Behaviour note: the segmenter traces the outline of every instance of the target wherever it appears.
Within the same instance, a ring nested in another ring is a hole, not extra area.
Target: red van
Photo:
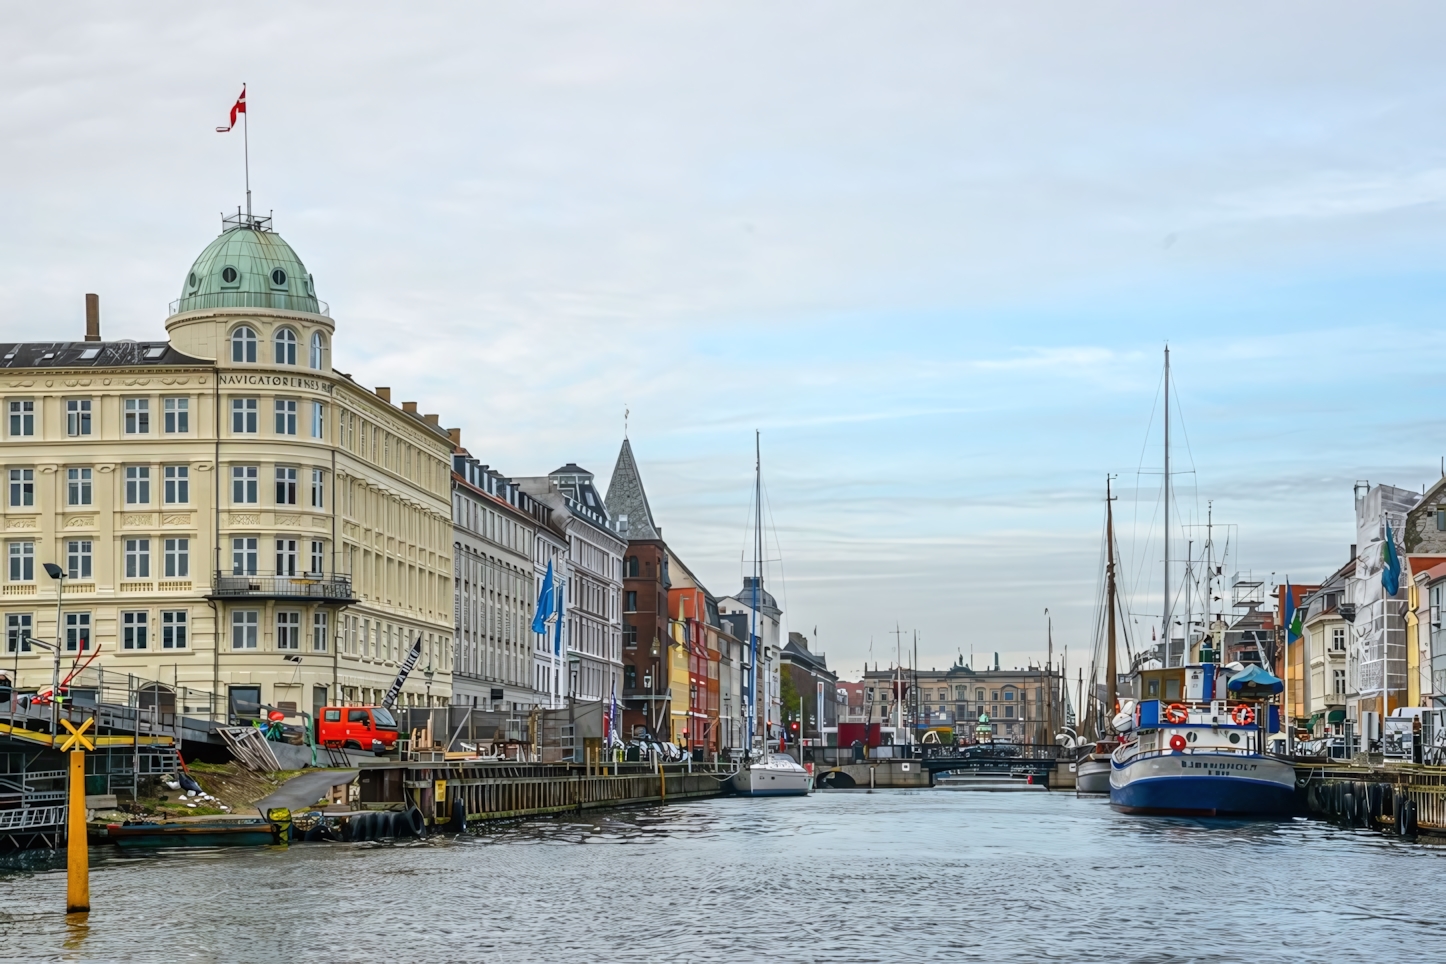
[[[398,724],[388,709],[378,706],[364,707],[322,707],[317,718],[316,742],[325,746],[361,749],[385,752],[392,750],[398,737]]]

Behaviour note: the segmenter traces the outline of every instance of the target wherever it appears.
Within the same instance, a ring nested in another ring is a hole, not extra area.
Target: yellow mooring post
[[[69,792],[67,832],[68,876],[67,913],[88,913],[90,909],[88,878],[88,848],[85,797],[85,749],[94,749],[94,744],[84,734],[94,723],[93,717],[83,722],[79,728],[74,727],[69,720],[62,719],[61,723],[71,732],[61,747],[62,752],[69,751]]]

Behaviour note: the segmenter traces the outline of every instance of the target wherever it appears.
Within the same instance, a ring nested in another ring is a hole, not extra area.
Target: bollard
[[[88,846],[86,825],[84,751],[76,748],[69,753],[69,794],[67,836],[68,868],[67,913],[87,913],[90,909],[88,878]]]

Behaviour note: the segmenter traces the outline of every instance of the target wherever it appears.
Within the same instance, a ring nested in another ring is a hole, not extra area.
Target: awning
[[[1272,693],[1281,693],[1284,687],[1283,682],[1261,666],[1252,664],[1246,667],[1244,671],[1231,677],[1228,683],[1228,690],[1237,692],[1248,687],[1253,689],[1262,690]]]
[[[1308,722],[1308,727],[1313,728],[1321,721],[1322,714],[1318,712],[1311,715]]]
[[[1327,717],[1327,723],[1334,724],[1345,722],[1346,714],[1344,709],[1335,709],[1329,711]]]

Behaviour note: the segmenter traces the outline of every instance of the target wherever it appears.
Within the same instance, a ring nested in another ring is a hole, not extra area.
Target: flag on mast
[[[1382,551],[1383,568],[1382,573],[1382,585],[1388,595],[1394,597],[1399,589],[1401,570],[1401,565],[1398,553],[1394,543],[1393,533],[1389,521],[1386,525],[1386,536]]]
[[[1303,622],[1301,614],[1294,603],[1293,591],[1287,578],[1285,590],[1285,615],[1284,619],[1287,631],[1287,643],[1301,639],[1303,632]]]
[[[550,559],[541,586],[532,623],[532,632],[540,634],[545,634],[547,630],[546,621],[553,611],[554,576],[552,563]]]
[[[238,98],[230,111],[229,124],[223,127],[218,125],[215,132],[228,132],[233,129],[236,124],[238,115],[247,112],[246,103],[246,88],[244,84],[242,90]]]

